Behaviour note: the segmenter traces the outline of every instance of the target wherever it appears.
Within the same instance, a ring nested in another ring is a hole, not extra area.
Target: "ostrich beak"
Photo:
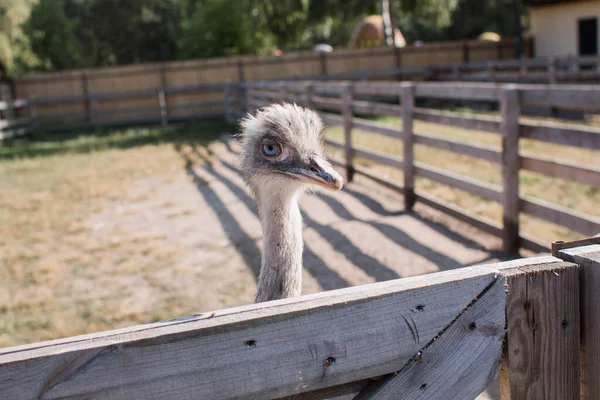
[[[309,183],[317,184],[332,190],[340,190],[343,186],[343,180],[339,173],[337,173],[326,159],[319,155],[313,154],[311,157],[309,165],[303,168],[294,168],[291,173],[296,177],[308,182]]]

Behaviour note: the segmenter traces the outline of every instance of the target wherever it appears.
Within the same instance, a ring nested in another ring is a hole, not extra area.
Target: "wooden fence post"
[[[247,113],[251,113],[252,109],[251,90],[250,84],[246,82],[244,84],[243,82],[244,100],[244,105],[243,103],[244,111]]]
[[[168,122],[168,118],[167,107],[165,91],[161,88],[158,92],[158,99],[159,111],[161,119],[161,123],[163,127],[167,126]]]
[[[89,95],[89,88],[88,77],[86,73],[82,71],[81,76],[81,80],[82,94],[84,97],[84,103],[85,117],[88,122],[91,121],[91,111]]]
[[[528,72],[527,59],[523,57],[522,56],[519,60],[519,70],[521,78],[526,76]]]
[[[261,106],[266,106],[269,104],[269,100],[267,94],[267,86],[265,82],[261,82],[260,87],[261,85],[261,97],[262,101]]]
[[[99,114],[98,101],[96,97],[92,94],[90,97],[90,113],[91,121],[90,121],[96,131],[100,130],[101,123],[99,120]]]
[[[508,330],[505,341],[505,366],[502,371],[501,382],[501,400],[540,399],[580,399],[580,322],[579,299],[579,267],[575,264],[557,261],[550,263],[505,269],[501,272],[507,278],[508,290],[506,309],[506,322]]]
[[[600,295],[600,244],[559,250],[556,256],[564,260],[576,263],[580,266],[579,275],[580,289],[581,351],[581,400],[591,400],[600,398]]]
[[[548,76],[548,80],[550,84],[556,84],[557,82],[556,69],[557,71],[557,61],[554,57],[550,57],[548,60],[547,68]]]
[[[469,63],[470,59],[470,50],[468,42],[464,41],[466,42],[463,42],[463,63]]]
[[[413,116],[413,112],[415,97],[415,85],[411,82],[402,84],[401,100],[403,129],[402,128],[403,141],[404,193],[405,210],[409,211],[413,209],[416,200],[414,188],[415,180],[414,147]]]
[[[347,182],[352,182],[354,174],[353,160],[354,152],[352,146],[352,129],[353,125],[352,118],[353,85],[353,84],[349,82],[343,86],[341,97],[342,103],[343,125],[344,129],[345,145],[346,178]]]
[[[511,85],[501,90],[502,132],[502,157],[503,179],[503,235],[504,251],[511,253],[518,253],[520,243],[519,230],[519,161],[519,137],[520,129],[519,125],[520,107],[520,92],[516,87]]]
[[[314,87],[312,83],[311,82],[307,82],[306,84],[305,82],[305,95],[306,107],[311,109],[315,108],[312,100],[313,96]]]
[[[285,82],[280,82],[279,87],[279,97],[281,102],[285,102],[287,99],[287,89],[285,85]]]
[[[28,111],[29,115],[30,123],[33,129],[31,130],[35,133],[38,133],[39,129],[39,122],[37,113],[37,109],[35,103],[28,103]]]
[[[232,122],[232,118],[231,99],[231,86],[229,81],[227,81],[224,85],[224,93],[225,99],[224,97],[225,107],[225,117],[228,122]]]
[[[327,61],[326,54],[325,52],[321,52],[320,54],[319,52],[320,66],[320,71],[322,76],[326,76],[328,74],[327,69]]]

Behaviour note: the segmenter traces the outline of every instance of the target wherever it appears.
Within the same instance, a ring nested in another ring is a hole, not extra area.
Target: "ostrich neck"
[[[260,302],[296,296],[300,295],[302,283],[302,253],[303,249],[302,232],[302,220],[298,203],[299,192],[294,191],[272,191],[264,195],[258,194],[257,199],[259,214],[263,229],[263,248],[261,269],[258,280],[258,290],[255,302]]]

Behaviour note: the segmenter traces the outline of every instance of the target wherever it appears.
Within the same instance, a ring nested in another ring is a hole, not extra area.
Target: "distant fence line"
[[[519,195],[519,170],[524,169],[555,178],[565,179],[600,188],[600,168],[589,165],[584,165],[537,156],[519,155],[519,138],[527,138],[545,142],[596,150],[600,150],[600,130],[571,124],[520,122],[521,107],[554,107],[600,112],[600,87],[557,85],[503,85],[484,83],[382,82],[264,82],[248,84],[247,103],[249,110],[277,101],[291,101],[321,110],[338,112],[342,115],[321,112],[325,123],[344,127],[344,141],[326,140],[326,144],[344,151],[344,159],[331,159],[332,163],[345,167],[349,182],[357,172],[388,187],[404,193],[405,209],[410,210],[419,201],[503,239],[505,252],[515,252],[521,247],[536,251],[548,251],[547,247],[534,238],[519,233],[519,215],[524,213],[590,236],[600,233],[600,218],[585,214],[541,200]],[[502,188],[414,161],[414,144],[419,144],[478,158],[501,165],[503,182]],[[487,220],[458,207],[441,202],[415,189],[415,177],[421,177],[465,191],[490,201],[500,203],[503,208],[503,224]],[[502,149],[454,140],[414,130],[413,119],[502,135]],[[414,106],[416,99],[480,100],[500,103],[501,117],[481,116],[442,111]],[[380,153],[353,145],[352,138],[354,128],[394,138],[403,142],[403,154],[393,155]],[[404,183],[386,180],[355,164],[355,157],[360,157],[401,170],[404,175]],[[353,114],[403,117],[402,126],[378,123],[354,117]],[[356,100],[357,95],[394,96],[399,103],[393,104],[371,100]]]
[[[451,42],[429,43],[419,47],[363,49],[337,51],[329,53],[304,52],[273,57],[255,56],[168,62],[27,75],[13,78],[15,98],[36,102],[36,115],[40,123],[75,124],[91,123],[92,119],[101,120],[102,125],[110,125],[128,119],[135,120],[160,121],[157,112],[157,91],[162,90],[168,96],[165,100],[170,111],[169,118],[184,118],[195,113],[224,113],[224,83],[237,83],[278,79],[343,79],[392,78],[391,74],[405,73],[405,79],[418,79],[420,68],[431,65],[453,65],[459,63],[476,63],[481,61],[513,58],[513,41],[492,42],[470,41]],[[195,110],[193,104],[222,103],[204,106],[202,110]],[[531,55],[532,44],[527,41],[525,54]],[[222,90],[205,90],[213,86]]]

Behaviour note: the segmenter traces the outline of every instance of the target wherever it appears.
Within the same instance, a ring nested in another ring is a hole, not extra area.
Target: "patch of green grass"
[[[192,141],[203,144],[215,139],[224,134],[235,132],[236,126],[221,119],[198,123],[190,123],[173,125],[166,127],[135,127],[116,129],[96,133],[90,130],[75,130],[59,132],[42,132],[29,137],[0,142],[0,159],[10,159],[43,156],[65,153],[86,153],[116,148],[126,149],[138,146],[177,142]]]

